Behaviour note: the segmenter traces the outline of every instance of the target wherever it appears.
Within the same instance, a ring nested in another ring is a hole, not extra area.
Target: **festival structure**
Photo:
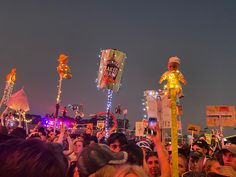
[[[3,110],[4,110],[1,115],[1,123],[4,127],[4,114],[7,112],[8,108],[6,105],[12,93],[13,89],[16,79],[16,68],[12,68],[11,72],[7,74],[6,79],[6,85],[4,90],[4,94],[1,100],[0,104],[0,108],[4,107]]]
[[[30,110],[28,100],[28,98],[23,88],[17,92],[13,94],[12,94],[7,103],[7,106],[11,109],[15,111],[18,116],[18,120],[17,118],[13,118],[16,119],[14,120],[19,122],[18,127],[23,127],[22,122],[24,122],[25,124],[26,133],[28,134],[28,125],[27,123],[30,123],[26,120],[25,116],[26,112],[28,112]]]
[[[58,113],[60,107],[59,103],[60,105],[61,100],[61,96],[62,90],[61,92],[62,86],[62,80],[65,79],[71,79],[72,77],[72,75],[70,71],[70,68],[67,63],[68,63],[68,56],[64,55],[65,54],[60,54],[59,58],[58,59],[59,64],[57,68],[57,71],[59,75],[59,83],[57,87],[58,88],[57,92],[56,105],[55,120],[54,125],[54,131],[55,133],[56,128]]]
[[[171,134],[172,154],[172,175],[173,177],[177,177],[179,176],[178,171],[178,136],[177,117],[177,97],[181,98],[182,96],[183,98],[183,91],[180,82],[181,82],[186,85],[187,83],[183,75],[179,70],[180,60],[177,56],[169,58],[168,67],[168,71],[165,72],[161,77],[159,82],[160,84],[165,80],[167,80],[167,84],[164,87],[164,91],[168,96],[171,100],[171,119],[172,123]]]
[[[105,138],[108,138],[109,125],[108,122],[110,112],[112,104],[112,98],[113,92],[118,92],[118,91],[120,87],[121,79],[124,66],[124,62],[126,57],[126,54],[118,50],[114,49],[107,49],[101,51],[101,56],[100,64],[97,81],[97,87],[100,89],[107,90],[107,103],[106,108],[107,114],[105,122],[105,131],[106,133]]]

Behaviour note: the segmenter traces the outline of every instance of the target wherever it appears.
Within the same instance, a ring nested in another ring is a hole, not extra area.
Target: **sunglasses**
[[[114,149],[120,148],[120,145],[114,144],[109,146]]]

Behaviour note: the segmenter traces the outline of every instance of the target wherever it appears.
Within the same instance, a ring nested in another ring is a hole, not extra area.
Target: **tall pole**
[[[170,89],[171,101],[171,118],[172,122],[171,135],[172,153],[172,177],[177,177],[179,176],[178,169],[178,135],[177,118],[176,101],[177,96],[176,95],[176,90],[173,88]]]
[[[54,122],[54,134],[56,131],[56,127],[58,118],[58,114],[60,106],[61,98],[60,100],[61,96],[61,94],[62,82],[63,78],[60,74],[60,77],[59,81],[57,94],[56,103],[56,108]]]

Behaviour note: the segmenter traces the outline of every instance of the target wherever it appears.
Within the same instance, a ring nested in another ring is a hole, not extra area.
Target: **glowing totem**
[[[4,114],[7,112],[8,108],[6,105],[12,93],[13,89],[16,79],[16,68],[12,68],[11,72],[7,74],[6,79],[6,85],[4,90],[4,94],[1,100],[0,105],[0,109],[4,104],[5,106],[5,108],[3,108],[4,110],[1,115],[1,123],[4,127]]]
[[[58,87],[56,102],[56,109],[55,118],[54,127],[54,131],[55,133],[57,120],[58,115],[58,111],[60,107],[59,104],[61,101],[61,96],[62,90],[61,92],[62,86],[62,80],[65,79],[71,79],[72,77],[72,75],[70,71],[70,68],[67,63],[68,63],[68,56],[64,55],[65,54],[60,54],[59,58],[58,59],[59,64],[57,68],[57,71],[59,75],[59,83],[57,87]]]
[[[172,123],[171,132],[172,155],[172,175],[173,177],[177,177],[179,176],[178,171],[178,136],[177,117],[177,109],[176,107],[177,95],[179,98],[183,97],[183,91],[181,86],[180,83],[181,82],[186,85],[187,83],[182,74],[179,70],[180,60],[178,57],[171,57],[170,59],[169,57],[168,67],[168,71],[165,72],[161,77],[159,82],[160,84],[165,80],[167,80],[167,84],[164,87],[164,92],[169,95],[168,96],[171,100],[171,119]]]
[[[126,57],[126,54],[122,52],[115,49],[107,49],[101,51],[101,57],[99,71],[97,81],[97,87],[100,89],[106,89],[107,91],[107,103],[106,108],[107,114],[105,124],[105,131],[106,133],[105,138],[107,139],[109,135],[108,136],[109,128],[109,116],[112,104],[112,99],[113,91],[118,92],[120,85],[122,74],[124,66],[124,62]]]

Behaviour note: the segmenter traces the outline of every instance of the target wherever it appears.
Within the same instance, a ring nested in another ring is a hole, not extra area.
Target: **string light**
[[[105,139],[107,139],[109,135],[108,133],[109,129],[109,115],[112,105],[112,101],[113,91],[110,89],[108,89],[107,94],[107,102],[106,109],[107,113],[105,123]]]
[[[16,114],[20,116],[19,117],[21,116],[22,117],[24,122],[29,123],[33,122],[32,121],[32,118],[31,120],[27,120],[25,114],[25,112],[19,112],[21,113],[17,112]],[[23,120],[20,120],[20,118],[13,117],[13,120],[19,122]]]

